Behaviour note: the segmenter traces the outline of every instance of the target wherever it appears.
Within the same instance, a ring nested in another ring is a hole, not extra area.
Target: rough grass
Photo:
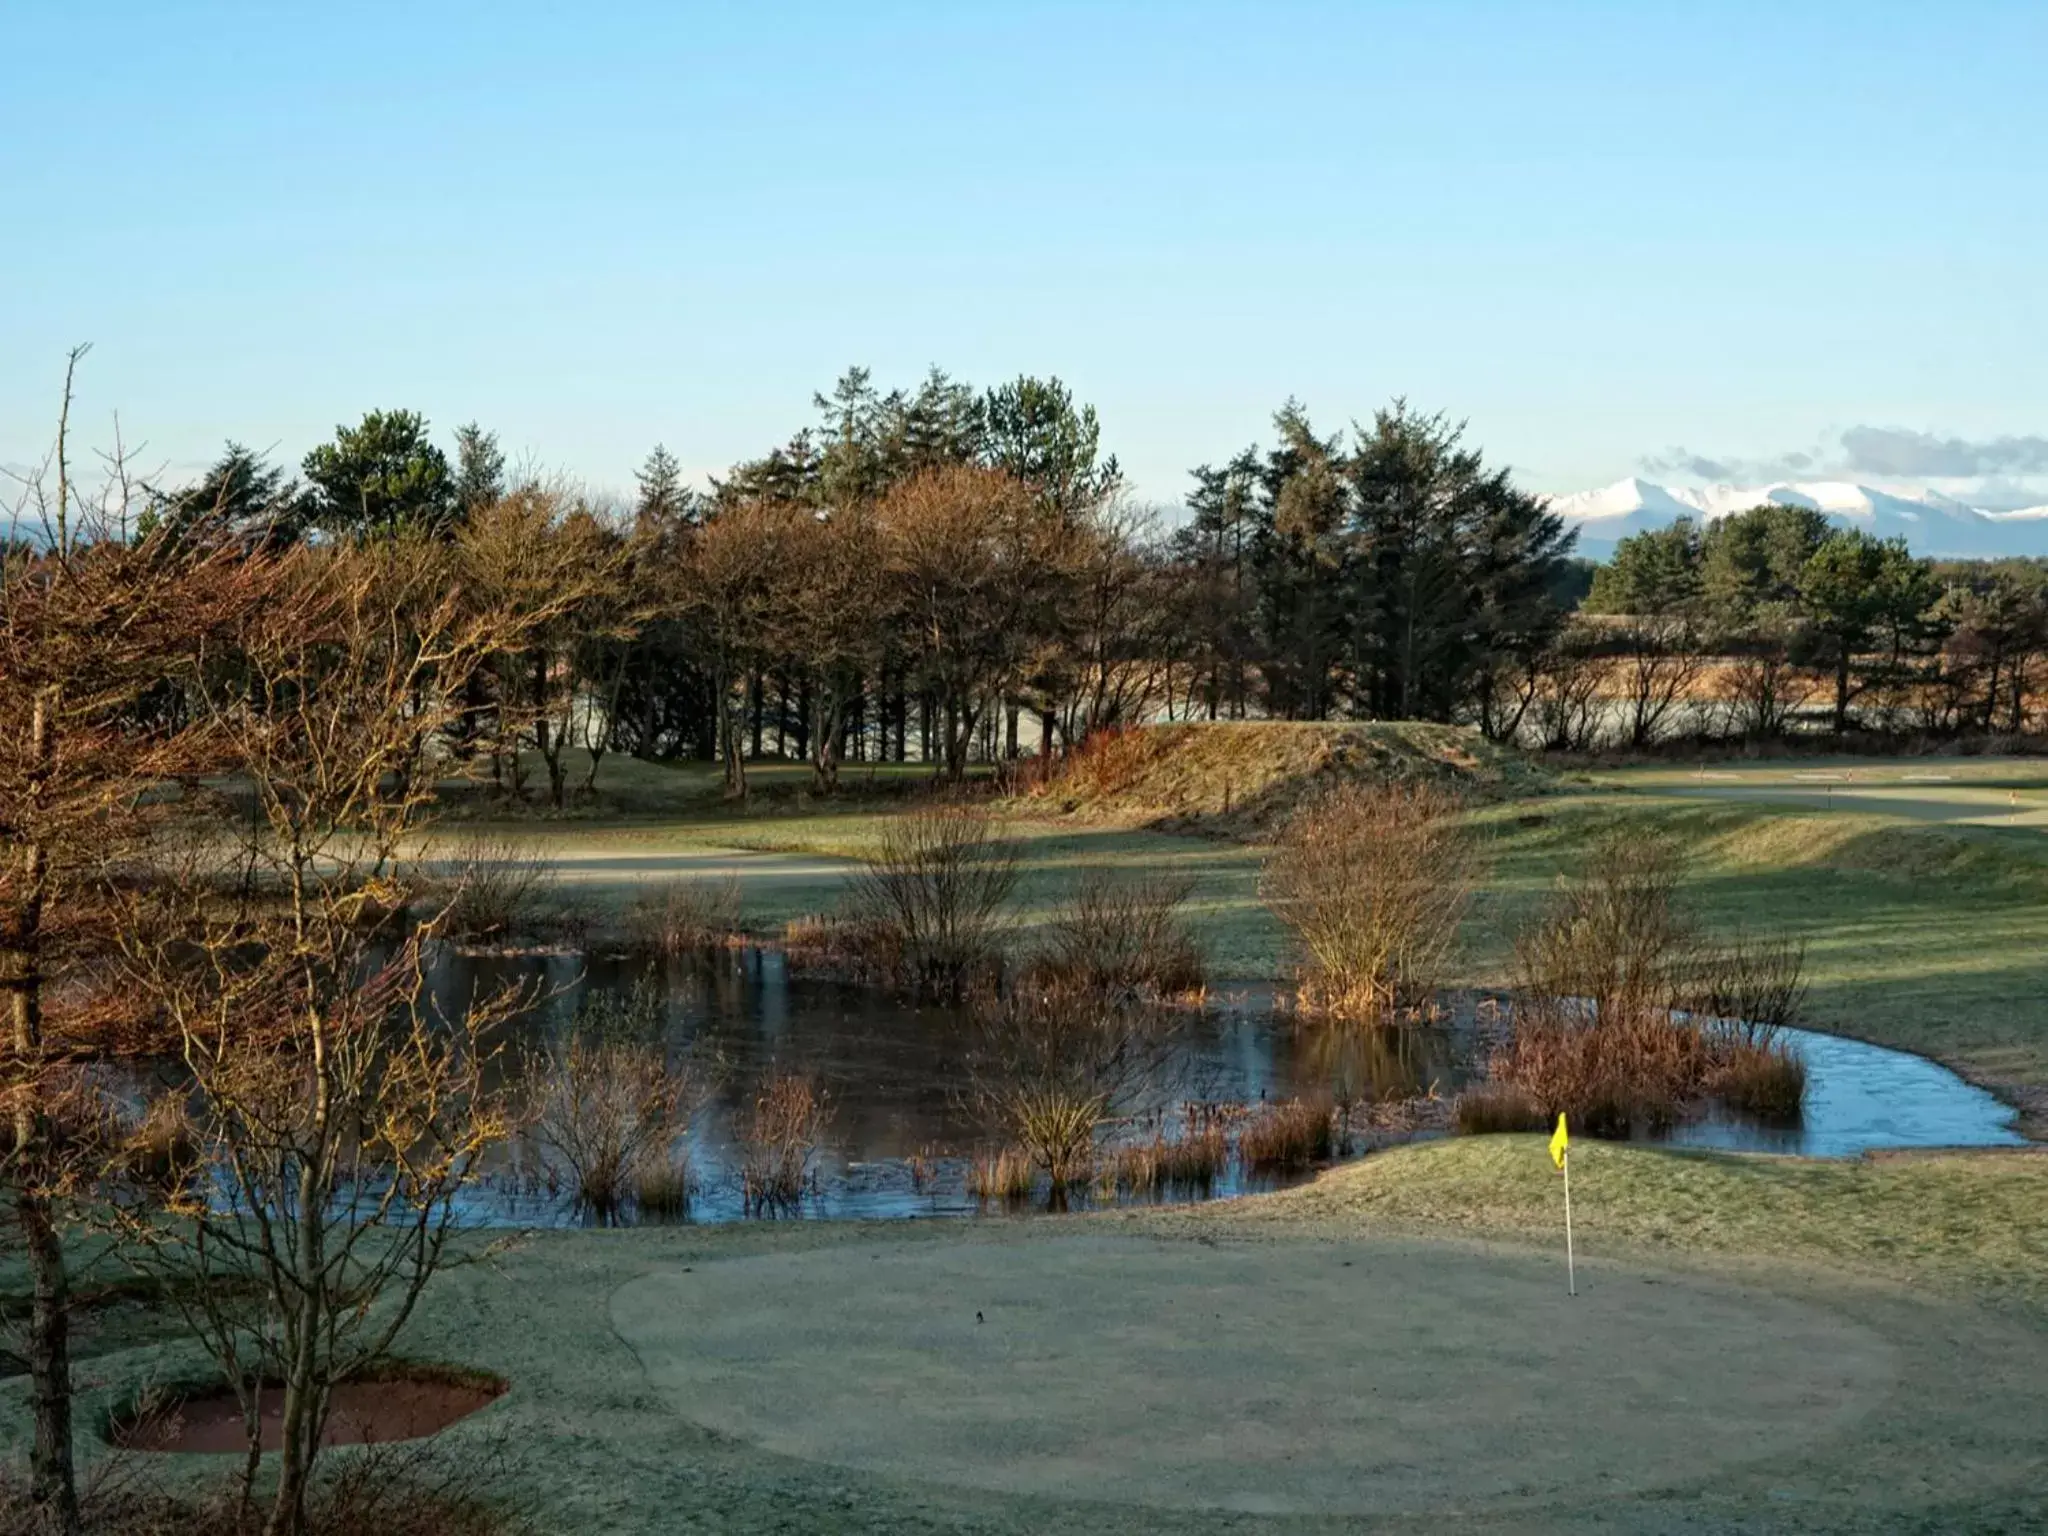
[[[1141,822],[1157,828],[1235,837],[1270,833],[1306,802],[1340,783],[1430,782],[1470,795],[1523,793],[1538,788],[1547,776],[1533,759],[1489,742],[1474,729],[1413,722],[1293,722],[1261,721],[1155,725],[1095,735],[1036,796],[1047,808],[1084,817]]]

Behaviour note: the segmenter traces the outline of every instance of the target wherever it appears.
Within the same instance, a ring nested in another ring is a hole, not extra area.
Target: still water
[[[955,1216],[982,1208],[967,1189],[968,1159],[997,1139],[974,1111],[968,1088],[969,1024],[956,1008],[908,1005],[870,989],[791,976],[775,951],[741,950],[706,961],[607,957],[447,957],[430,977],[437,1003],[452,1015],[479,993],[511,980],[538,988],[543,998],[515,1028],[507,1060],[561,1028],[591,988],[622,994],[652,985],[669,1041],[714,1068],[711,1096],[693,1119],[686,1143],[697,1184],[692,1220],[733,1219],[742,1215],[733,1129],[765,1074],[775,1069],[805,1073],[826,1090],[832,1104],[808,1215],[844,1218]],[[1390,1103],[1434,1094],[1447,1101],[1480,1070],[1484,1053],[1469,1023],[1366,1032],[1305,1029],[1274,1009],[1271,988],[1254,986],[1213,993],[1210,1008],[1188,1018],[1173,1061],[1144,1113],[1173,1117],[1187,1100],[1253,1104],[1324,1092],[1351,1103]],[[1843,1158],[1872,1148],[2020,1144],[2013,1110],[1931,1061],[1840,1037],[1789,1030],[1810,1071],[1804,1116],[1797,1127],[1769,1127],[1717,1115],[1683,1123],[1662,1139],[1673,1143]],[[499,1167],[465,1212],[473,1221],[545,1224],[576,1219],[563,1200],[540,1194]],[[1225,1195],[1274,1185],[1247,1182],[1234,1165],[1211,1193]]]

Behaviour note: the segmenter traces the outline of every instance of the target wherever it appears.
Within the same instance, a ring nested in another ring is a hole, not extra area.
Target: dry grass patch
[[[1229,1143],[1223,1127],[1217,1123],[1189,1124],[1179,1136],[1170,1139],[1158,1132],[1149,1140],[1120,1144],[1109,1152],[1103,1172],[1103,1183],[1112,1190],[1135,1195],[1158,1195],[1172,1192],[1207,1193],[1222,1176],[1228,1165]]]
[[[670,957],[702,953],[730,946],[741,932],[742,904],[738,880],[729,876],[722,880],[672,880],[640,895],[626,914],[627,941],[634,949]]]
[[[970,1162],[967,1174],[967,1189],[976,1199],[986,1204],[1019,1204],[1031,1198],[1036,1182],[1036,1166],[1032,1156],[1017,1148],[1005,1147],[996,1150],[977,1153]]]
[[[1337,1134],[1334,1107],[1326,1098],[1308,1098],[1267,1105],[1246,1120],[1238,1134],[1238,1156],[1248,1170],[1263,1173],[1298,1173],[1330,1161],[1337,1153]]]
[[[828,1094],[810,1077],[787,1071],[773,1071],[763,1080],[739,1132],[741,1190],[744,1210],[752,1216],[794,1213],[816,1188],[815,1158],[832,1115]]]
[[[1432,783],[1471,797],[1540,788],[1548,776],[1536,762],[1487,741],[1476,729],[1416,722],[1305,722],[1259,721],[1163,724],[1096,732],[1068,759],[1055,779],[1033,790],[1040,801],[1077,815],[1146,822],[1162,829],[1257,837],[1269,834],[1302,807],[1341,784]]]

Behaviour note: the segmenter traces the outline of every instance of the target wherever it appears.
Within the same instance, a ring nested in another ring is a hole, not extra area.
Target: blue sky
[[[443,432],[474,416],[519,452],[616,486],[657,439],[701,471],[759,451],[807,418],[809,395],[856,361],[907,384],[935,362],[974,382],[1056,372],[1091,402],[1143,495],[1176,501],[1189,467],[1267,436],[1271,411],[1292,394],[1332,429],[1397,395],[1468,418],[1474,438],[1536,489],[1573,490],[1646,469],[1680,480],[1714,469],[1872,472],[1966,467],[1994,493],[2048,473],[2047,6],[2035,4],[1011,4],[299,6],[10,0],[0,8],[0,462],[29,460],[46,437],[65,347],[92,340],[78,414],[86,440],[105,441],[113,411],[156,463],[198,463],[231,435],[291,459],[370,406],[417,407]]]

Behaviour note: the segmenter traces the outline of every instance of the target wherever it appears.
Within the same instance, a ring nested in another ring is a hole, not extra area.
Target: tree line
[[[458,548],[469,587],[512,603],[545,595],[559,614],[523,655],[496,657],[474,677],[452,745],[488,754],[505,792],[524,796],[530,766],[557,804],[570,794],[568,746],[589,748],[588,775],[608,752],[718,760],[732,794],[745,793],[747,760],[770,753],[806,759],[827,791],[844,761],[927,760],[957,779],[970,763],[1057,752],[1098,728],[1152,719],[1363,716],[1501,722],[1501,701],[1562,630],[1580,581],[1563,523],[1463,441],[1458,425],[1397,403],[1349,432],[1320,436],[1297,404],[1276,415],[1277,444],[1196,471],[1191,520],[1174,529],[1132,500],[1094,412],[1058,380],[1025,378],[980,391],[935,370],[914,388],[882,391],[857,368],[815,399],[816,421],[697,491],[662,445],[639,467],[631,500],[614,504],[556,475],[510,469],[493,433],[465,424],[448,459],[415,412],[377,410],[306,455],[296,479],[235,443],[197,484],[153,497],[143,528],[225,528],[266,545],[411,536]]]
[[[1621,540],[1612,558],[1596,570],[1583,609],[1563,631],[1531,693],[1537,740],[1572,750],[1616,744],[1642,748],[1676,736],[1771,740],[1799,730],[1940,738],[2027,731],[2048,646],[2048,561],[1939,561],[1912,555],[1902,539],[1881,540],[1862,530],[1838,528],[1817,510],[1767,504],[1702,526],[1686,519]]]
[[[808,761],[820,791],[836,788],[842,763],[918,760],[959,779],[972,763],[1055,756],[1097,729],[1156,719],[1421,719],[1472,723],[1496,739],[1571,751],[1712,739],[1769,740],[1800,729],[1949,736],[2025,730],[2048,629],[2048,582],[2032,562],[1933,564],[1800,508],[1780,506],[1633,535],[1604,566],[1573,557],[1573,532],[1465,439],[1460,424],[1397,401],[1344,431],[1324,434],[1293,401],[1274,416],[1275,441],[1194,469],[1186,516],[1172,526],[1131,498],[1095,411],[1055,378],[975,388],[935,369],[913,387],[883,390],[858,367],[815,398],[812,422],[698,490],[665,446],[652,449],[623,499],[508,461],[494,434],[470,422],[444,454],[417,412],[372,411],[305,455],[296,477],[235,443],[196,484],[150,495],[138,530],[212,528],[267,546],[412,537],[456,550],[467,590],[552,612],[524,649],[476,668],[446,747],[485,758],[502,793],[560,803],[594,785],[608,754],[717,761],[732,795],[747,792],[748,762],[770,756]]]

